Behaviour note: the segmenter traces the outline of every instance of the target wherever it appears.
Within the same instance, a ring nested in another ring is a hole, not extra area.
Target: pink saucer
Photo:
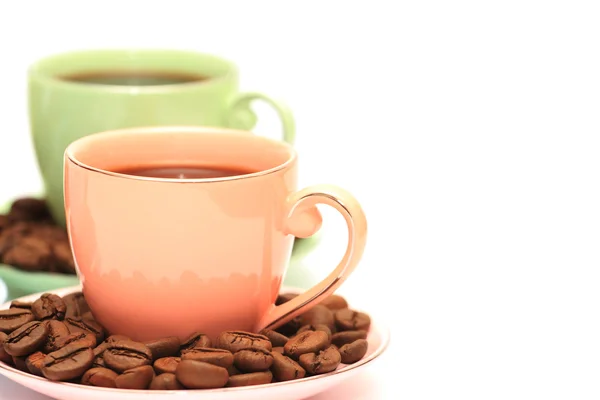
[[[100,388],[75,384],[54,382],[20,371],[0,362],[0,373],[9,379],[35,391],[60,400],[135,400],[142,399],[205,400],[262,400],[305,399],[327,390],[347,379],[351,378],[362,371],[385,351],[389,342],[389,331],[380,321],[372,316],[372,322],[368,338],[369,348],[365,357],[357,363],[350,365],[340,365],[337,370],[327,374],[292,381],[246,387],[203,390],[169,391],[144,391]],[[58,295],[62,296],[82,289],[78,287],[71,287],[52,291]],[[33,301],[39,297],[41,293],[21,297],[17,300],[29,302]],[[297,289],[282,288],[282,292],[301,292]],[[0,309],[8,309],[10,301],[1,305]]]

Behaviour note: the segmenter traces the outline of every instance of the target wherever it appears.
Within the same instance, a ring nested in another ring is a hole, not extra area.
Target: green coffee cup
[[[264,100],[276,110],[282,122],[284,140],[293,144],[295,131],[293,116],[286,106],[261,93],[239,93],[236,64],[216,56],[180,50],[92,50],[59,54],[40,60],[31,67],[29,73],[29,111],[34,146],[50,209],[58,223],[64,225],[65,219],[63,200],[63,154],[68,144],[77,139],[92,133],[126,127],[170,125],[194,125],[217,126],[251,130],[257,121],[249,106],[253,100]]]

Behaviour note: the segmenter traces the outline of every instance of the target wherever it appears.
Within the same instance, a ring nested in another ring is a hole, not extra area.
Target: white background
[[[168,47],[189,48],[223,55],[240,63],[243,89],[257,89],[285,99],[296,113],[303,184],[335,183],[353,192],[363,204],[370,223],[370,238],[363,262],[344,287],[366,306],[386,312],[394,343],[386,359],[358,384],[377,391],[355,396],[362,399],[428,399],[454,397],[464,399],[521,398],[593,399],[600,395],[599,265],[600,213],[600,140],[600,14],[592,1],[416,1],[412,2],[256,1],[214,1],[206,2],[177,1],[151,2],[1,2],[0,9],[0,196],[5,199],[41,188],[29,140],[26,107],[26,67],[41,56],[65,50],[99,47]],[[321,247],[319,260],[339,255]],[[337,232],[334,218],[325,233]],[[261,125],[256,131],[272,134],[273,130]],[[271,112],[260,108],[266,119]]]

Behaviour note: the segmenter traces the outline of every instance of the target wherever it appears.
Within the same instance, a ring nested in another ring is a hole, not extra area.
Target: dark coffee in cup
[[[155,166],[149,165],[116,170],[115,172],[129,175],[145,177],[158,178],[183,179],[196,179],[219,178],[246,175],[257,171],[247,170],[249,169],[241,170],[243,169],[230,168],[226,166],[218,167],[208,167],[184,165],[162,166]]]
[[[198,74],[164,71],[129,71],[125,70],[121,71],[116,70],[114,71],[108,70],[106,71],[100,71],[80,72],[72,74],[63,75],[59,77],[61,80],[80,83],[89,84],[126,86],[144,86],[167,85],[202,82],[211,78]]]

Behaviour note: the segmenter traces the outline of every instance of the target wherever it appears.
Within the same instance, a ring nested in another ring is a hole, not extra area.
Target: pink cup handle
[[[318,204],[325,204],[333,207],[343,215],[348,227],[348,245],[343,259],[333,271],[322,281],[310,289],[282,305],[276,306],[266,313],[256,327],[256,332],[265,329],[275,329],[319,303],[334,292],[354,270],[362,256],[366,242],[367,224],[365,215],[358,201],[349,193],[343,189],[330,185],[319,185],[306,188],[290,195],[286,201],[285,208],[287,225],[284,229],[286,233],[297,236],[297,231],[302,228],[294,226],[293,222],[294,212],[304,212],[314,208]]]

